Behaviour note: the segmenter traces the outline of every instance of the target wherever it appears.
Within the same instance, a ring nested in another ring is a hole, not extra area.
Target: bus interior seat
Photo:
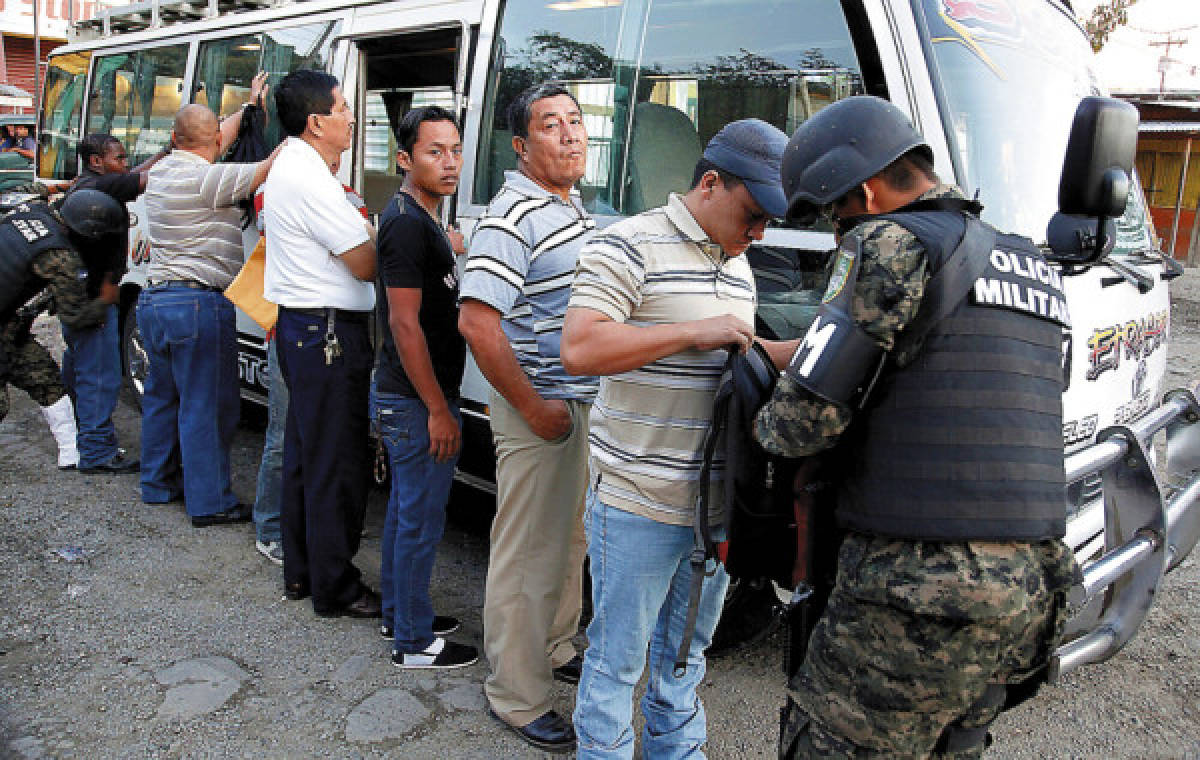
[[[635,213],[665,204],[670,192],[685,193],[690,187],[695,167],[702,154],[702,146],[696,129],[687,114],[673,107],[651,102],[642,102],[635,105],[632,131],[630,141],[628,192],[624,212]]]

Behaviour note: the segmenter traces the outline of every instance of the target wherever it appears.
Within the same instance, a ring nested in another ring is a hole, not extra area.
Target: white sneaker
[[[282,566],[284,557],[281,543],[277,541],[264,542],[256,540],[255,545],[257,551],[274,564]]]
[[[468,666],[478,661],[478,651],[473,647],[452,642],[438,636],[422,653],[406,654],[393,651],[391,658],[395,666],[407,669],[452,669]]]

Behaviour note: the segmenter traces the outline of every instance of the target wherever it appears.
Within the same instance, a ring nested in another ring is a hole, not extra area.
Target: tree
[[[1106,0],[1093,9],[1091,17],[1085,21],[1084,25],[1094,51],[1099,52],[1107,41],[1112,32],[1118,27],[1127,23],[1128,19],[1127,10],[1138,0]]]

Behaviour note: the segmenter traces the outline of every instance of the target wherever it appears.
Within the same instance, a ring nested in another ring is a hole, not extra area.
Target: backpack
[[[722,372],[714,400],[713,415],[702,445],[703,458],[693,520],[694,547],[689,558],[692,576],[684,634],[674,667],[677,676],[686,671],[686,660],[698,612],[699,600],[708,561],[714,559],[724,564],[727,574],[734,579],[770,578],[790,588],[797,549],[791,488],[773,487],[784,478],[789,484],[800,462],[770,455],[753,438],[753,423],[756,413],[771,397],[779,372],[763,347],[756,341],[745,354],[731,350]],[[714,542],[709,523],[712,469],[719,450],[725,460],[724,481],[720,496],[724,504],[724,542]]]

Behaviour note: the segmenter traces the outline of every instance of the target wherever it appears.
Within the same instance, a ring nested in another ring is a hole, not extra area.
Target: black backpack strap
[[[688,607],[684,629],[674,666],[674,677],[682,677],[686,671],[688,654],[695,629],[704,578],[711,574],[706,572],[706,562],[716,554],[709,524],[709,509],[711,486],[711,470],[718,442],[725,427],[727,413],[733,393],[733,371],[732,366],[736,351],[731,351],[721,376],[714,402],[713,416],[702,444],[703,456],[693,519],[694,544],[689,557],[691,572]]]
[[[923,339],[930,329],[951,312],[971,289],[975,281],[988,267],[990,253],[996,241],[996,232],[972,214],[965,214],[965,231],[962,239],[940,268],[929,278],[921,304],[916,315],[896,341],[892,355],[903,355]]]

